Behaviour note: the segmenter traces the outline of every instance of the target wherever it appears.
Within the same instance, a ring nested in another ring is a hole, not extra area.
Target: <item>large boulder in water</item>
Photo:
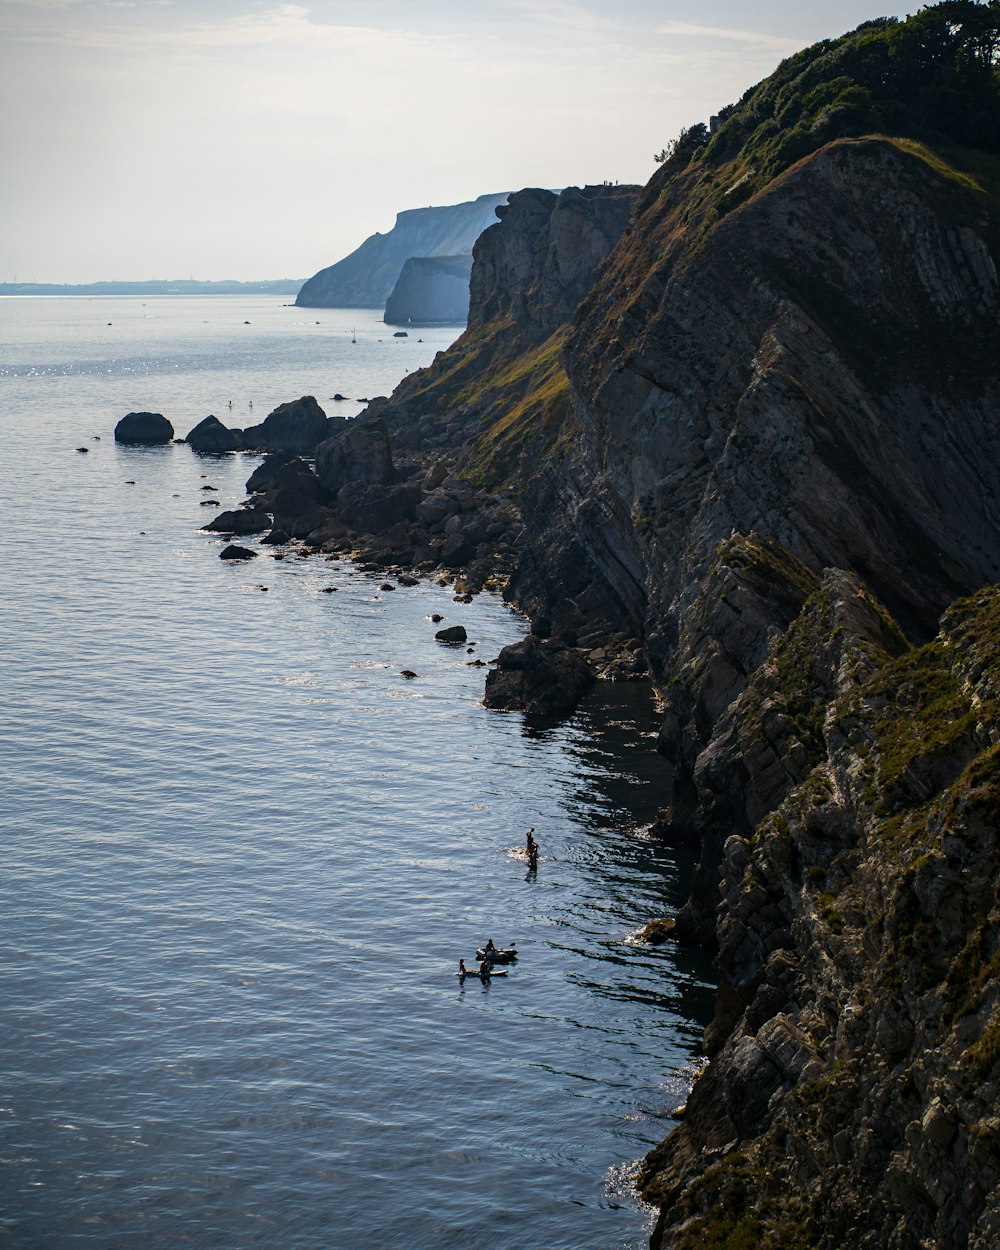
[[[381,419],[347,422],[316,448],[316,472],[325,490],[332,498],[344,485],[355,484],[386,486],[393,481],[393,463],[387,427]]]
[[[202,528],[207,531],[231,535],[246,535],[263,532],[271,528],[271,519],[268,513],[256,508],[240,508],[224,512]]]
[[[114,441],[125,444],[139,444],[152,445],[169,443],[174,437],[174,431],[171,422],[161,414],[148,412],[134,412],[128,414],[119,421],[114,430]]]
[[[557,719],[571,713],[594,680],[594,674],[580,652],[559,641],[530,635],[520,642],[504,648],[499,655],[496,669],[487,676],[484,700],[486,707],[509,710],[523,710],[531,716],[543,719]]]
[[[297,400],[283,404],[271,412],[261,424],[244,430],[244,438],[247,448],[262,449],[268,452],[289,451],[302,454],[311,454],[328,433],[328,423],[326,415],[313,396],[305,396]]]
[[[258,553],[247,548],[234,544],[229,544],[220,554],[220,559],[227,561],[244,561],[257,558]]]
[[[207,454],[226,453],[242,450],[244,446],[243,430],[229,429],[215,415],[209,415],[191,430],[185,441],[197,452]]]

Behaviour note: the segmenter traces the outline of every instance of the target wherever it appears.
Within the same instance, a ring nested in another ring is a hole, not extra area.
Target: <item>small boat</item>
[[[488,951],[484,948],[477,950],[476,957],[479,960],[488,959],[495,964],[506,964],[515,962],[518,957],[518,952],[513,947],[504,949],[496,949],[492,951]]]

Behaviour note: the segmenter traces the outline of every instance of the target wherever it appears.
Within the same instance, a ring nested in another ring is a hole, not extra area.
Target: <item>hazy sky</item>
[[[817,39],[840,34],[870,17],[910,12],[868,0],[600,0],[302,0],[0,0],[0,280],[86,282],[99,279],[305,277],[349,252],[373,231],[390,229],[397,209],[466,200],[487,192],[603,181],[645,182],[654,170],[653,155],[685,125],[704,119],[770,72],[783,56]]]

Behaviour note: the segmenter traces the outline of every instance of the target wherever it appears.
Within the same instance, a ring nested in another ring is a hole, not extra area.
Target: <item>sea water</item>
[[[414,330],[399,340],[369,312],[293,309],[269,298],[0,299],[0,412],[4,466],[0,608],[2,612],[3,960],[0,976],[0,1242],[18,1248],[359,1250],[398,1243],[412,1250],[606,1250],[644,1245],[650,1217],[631,1194],[635,1162],[670,1128],[669,1110],[683,1099],[712,996],[706,964],[688,953],[634,943],[635,929],[679,904],[687,868],[646,832],[665,785],[649,690],[629,684],[600,687],[568,724],[543,732],[481,706],[485,661],[525,632],[524,621],[486,594],[467,606],[427,579],[412,588],[322,557],[219,561],[222,541],[199,527],[238,500],[258,456],[200,458],[184,445],[130,449],[113,443],[114,423],[129,410],[162,411],[182,436],[210,411],[232,426],[259,422],[277,403],[314,393],[329,414],[351,415],[451,342],[455,329]],[[488,937],[522,952],[508,976],[487,983],[454,975]],[[470,649],[436,643],[432,613],[467,627]],[[531,825],[542,848],[536,874],[518,852]]]

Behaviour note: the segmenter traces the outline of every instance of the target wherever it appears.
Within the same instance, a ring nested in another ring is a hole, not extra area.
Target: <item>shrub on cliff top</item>
[[[697,159],[713,165],[736,159],[753,168],[762,183],[832,139],[879,131],[1000,152],[1000,0],[945,0],[905,19],[877,18],[838,39],[822,41],[784,60],[770,77],[747,92],[737,104],[721,111],[715,133],[708,140],[703,127],[691,127],[657,157],[674,171]]]

